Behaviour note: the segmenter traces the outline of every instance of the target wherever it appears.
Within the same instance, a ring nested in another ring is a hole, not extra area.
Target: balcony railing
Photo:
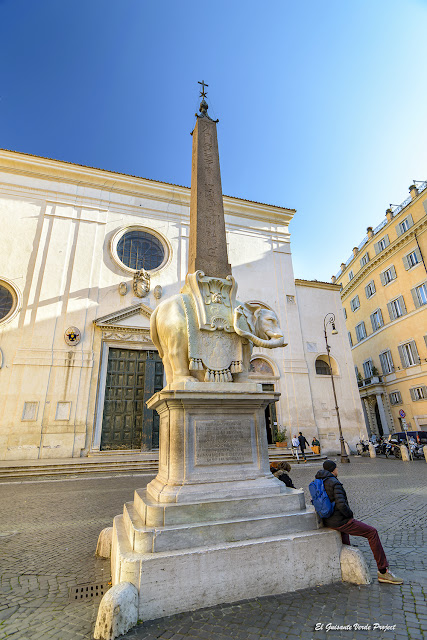
[[[358,387],[360,388],[367,387],[371,385],[382,383],[383,379],[382,376],[373,376],[360,380],[358,380]]]

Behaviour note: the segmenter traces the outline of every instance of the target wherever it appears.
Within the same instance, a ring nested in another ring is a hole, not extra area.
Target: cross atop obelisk
[[[219,159],[216,126],[217,121],[212,120],[207,113],[208,105],[205,100],[206,94],[205,89],[208,85],[202,80],[201,102],[195,128],[193,132],[192,165],[190,214],[190,227],[188,273],[193,273],[199,269],[209,276],[224,278],[231,274],[231,268],[228,260]]]

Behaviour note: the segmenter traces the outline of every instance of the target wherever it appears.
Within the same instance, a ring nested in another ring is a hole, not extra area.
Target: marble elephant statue
[[[173,382],[203,380],[203,371],[190,371],[189,366],[188,336],[187,319],[182,296],[178,294],[163,301],[152,313],[150,323],[151,340],[157,348],[162,359],[168,384]],[[235,307],[233,317],[233,329],[242,340],[243,360],[242,371],[234,375],[234,382],[244,382],[248,377],[250,359],[253,347],[273,348],[286,346],[285,340],[275,313],[259,304],[245,303]]]

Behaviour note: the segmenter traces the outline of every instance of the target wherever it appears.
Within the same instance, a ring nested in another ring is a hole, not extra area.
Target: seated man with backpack
[[[324,525],[340,532],[343,544],[351,545],[349,535],[360,536],[367,538],[378,567],[378,581],[393,584],[403,584],[403,581],[388,570],[388,562],[381,543],[377,530],[370,526],[353,518],[353,513],[349,506],[345,490],[342,484],[337,478],[338,472],[336,463],[327,459],[323,464],[323,469],[317,472],[315,479],[309,486],[312,502],[316,510],[323,519]]]

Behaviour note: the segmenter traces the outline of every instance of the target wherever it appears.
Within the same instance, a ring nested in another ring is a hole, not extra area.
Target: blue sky
[[[206,80],[211,115],[220,119],[218,130],[223,188],[225,194],[298,209],[291,226],[295,277],[327,281],[365,235],[367,225],[379,225],[389,204],[405,200],[411,180],[427,180],[427,146],[425,65],[427,58],[427,0],[359,0],[355,2],[309,0],[196,2],[192,0],[171,1],[117,0],[0,0],[0,147],[190,186],[191,136],[198,103],[198,80]]]

